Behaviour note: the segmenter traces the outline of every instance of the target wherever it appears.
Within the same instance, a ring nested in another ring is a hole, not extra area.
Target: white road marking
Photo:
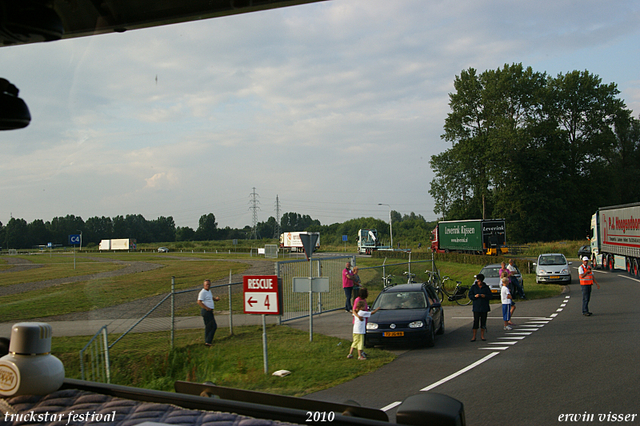
[[[499,352],[494,352],[460,370],[448,376],[443,379],[428,386],[420,390],[425,392],[433,389],[461,375],[468,371],[469,371],[487,361],[495,356],[499,354]]]
[[[622,275],[618,275],[618,276],[628,279],[638,282],[640,282],[640,280],[636,278],[630,276]]]
[[[401,401],[396,401],[386,406],[381,408],[381,411],[385,411],[385,412],[390,410],[400,405],[401,403]]]
[[[497,346],[498,345],[515,345],[518,341],[505,341],[501,342],[490,342],[487,344],[496,346],[481,347],[478,350],[492,350],[495,351],[472,364],[422,389],[423,392],[429,391],[469,371],[487,361],[500,353],[499,351],[507,350],[511,346]],[[524,331],[506,332],[511,337],[498,337],[498,339],[508,340],[513,339],[521,340],[539,329],[556,317],[559,314],[555,313],[550,315],[551,318],[541,317],[514,317],[514,319],[530,319],[529,324],[525,324],[516,327]],[[380,409],[385,412],[393,409],[400,405],[402,401],[396,401]],[[556,312],[563,311],[562,307],[566,306],[566,303],[571,296],[566,296],[564,302]],[[473,317],[451,317],[454,319],[470,319]],[[489,319],[502,319],[497,317]]]

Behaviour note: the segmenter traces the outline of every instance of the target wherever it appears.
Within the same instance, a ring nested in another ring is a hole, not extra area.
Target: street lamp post
[[[389,216],[390,234],[390,242],[392,250],[394,248],[393,243],[392,223],[391,210],[391,208],[389,204],[378,203],[378,205],[385,206],[389,207]]]

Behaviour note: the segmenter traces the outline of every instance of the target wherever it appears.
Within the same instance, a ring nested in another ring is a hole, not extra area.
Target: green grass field
[[[229,335],[228,329],[218,329],[214,346],[209,349],[202,345],[202,329],[177,331],[175,337],[175,349],[170,350],[169,332],[139,334],[121,341],[111,349],[112,383],[163,390],[173,390],[174,380],[211,381],[219,385],[289,395],[302,395],[330,387],[375,370],[394,359],[394,354],[380,349],[368,349],[369,360],[362,362],[345,359],[351,342],[318,334],[311,343],[307,334],[287,327],[270,325],[268,329],[269,373],[283,368],[293,373],[283,379],[263,373],[262,327],[234,327],[234,335]],[[214,280],[227,278],[230,273],[242,273],[249,265],[236,260],[247,258],[247,254],[181,253],[141,253],[76,255],[76,269],[73,268],[73,257],[67,254],[24,256],[27,260],[43,265],[38,268],[15,273],[3,272],[1,285],[23,284],[52,279],[60,279],[116,270],[134,262],[147,262],[162,265],[158,269],[110,278],[95,279],[79,282],[65,282],[45,289],[0,297],[0,322],[14,322],[56,315],[106,308],[170,291],[171,278],[175,277],[177,289],[199,287],[204,277]],[[88,337],[53,337],[53,353],[64,362],[68,377],[80,378],[78,351],[88,342]],[[371,303],[382,289],[381,269],[366,269],[380,265],[384,259],[358,258],[362,280],[369,287]],[[482,265],[438,261],[437,266],[441,274],[470,285]],[[529,299],[549,297],[561,293],[561,285],[536,285],[533,274],[524,274],[525,289]],[[179,310],[177,315],[200,315],[196,304]],[[431,264],[415,263],[411,271],[423,273]],[[402,273],[408,266],[402,265],[392,271],[403,280]],[[242,312],[242,301],[238,296],[233,309]],[[118,261],[123,263],[97,262],[96,257]],[[0,265],[5,271],[10,267],[3,258]],[[229,306],[224,296],[219,306]]]

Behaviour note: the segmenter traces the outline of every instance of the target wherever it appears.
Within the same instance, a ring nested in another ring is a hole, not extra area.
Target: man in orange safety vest
[[[578,268],[579,278],[583,296],[582,313],[585,316],[590,316],[593,314],[588,310],[588,305],[590,300],[592,285],[595,283],[598,289],[601,289],[598,283],[594,278],[591,266],[588,265],[589,260],[590,259],[586,256],[582,258],[583,264]]]

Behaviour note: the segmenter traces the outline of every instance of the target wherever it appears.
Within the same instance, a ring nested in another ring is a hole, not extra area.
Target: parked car
[[[159,253],[165,253],[169,252],[169,249],[165,247],[159,247],[158,250]]]
[[[435,334],[444,334],[444,312],[433,287],[424,283],[413,283],[409,284],[401,284],[385,288],[378,296],[371,307],[371,310],[380,309],[368,319],[365,340],[365,346],[370,347],[376,345],[411,344],[430,347],[435,345]]]
[[[581,261],[584,256],[591,258],[591,249],[590,245],[582,245],[578,251],[578,257]]]
[[[536,283],[560,283],[571,284],[571,274],[569,266],[573,263],[567,261],[566,257],[560,253],[551,253],[547,254],[542,254],[538,257],[537,262],[533,264],[536,268]]]
[[[501,269],[501,264],[489,264],[484,266],[480,272],[485,277],[484,281],[486,285],[487,284],[491,291],[493,296],[499,298],[501,290],[501,282],[499,274],[499,270]],[[517,272],[514,275],[522,288],[524,288],[522,275],[516,265],[515,267]]]

